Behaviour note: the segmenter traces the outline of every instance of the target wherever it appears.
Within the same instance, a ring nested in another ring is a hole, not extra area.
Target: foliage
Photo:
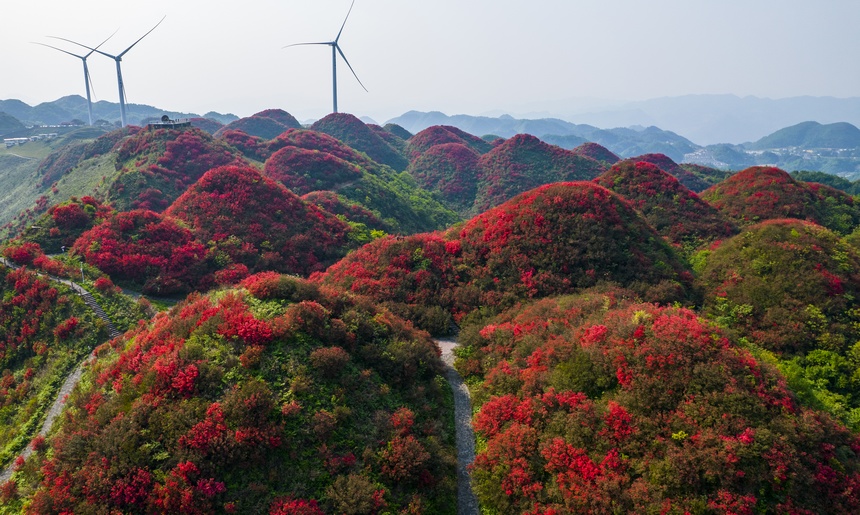
[[[488,152],[492,149],[492,145],[486,141],[452,126],[446,126],[438,125],[426,128],[408,139],[407,151],[411,161],[413,161],[436,145],[449,144],[460,144],[469,148],[477,154],[484,154]]]
[[[729,237],[737,232],[737,228],[719,212],[681,184],[677,179],[650,163],[642,161],[634,163],[628,159],[617,164],[593,181],[629,199],[654,229],[671,243],[692,250],[712,241]]]
[[[473,207],[473,212],[480,212],[507,201],[516,195],[544,184],[562,181],[590,180],[604,171],[603,165],[594,160],[574,153],[556,146],[546,144],[534,136],[519,134],[507,140],[482,156],[480,160],[481,169],[477,194]]]
[[[91,196],[85,196],[79,199],[75,196],[65,202],[51,206],[45,215],[41,216],[31,228],[22,235],[23,239],[37,243],[48,253],[56,254],[71,248],[77,238],[94,226],[108,218],[113,213],[113,209],[108,205],[102,203]]]
[[[117,210],[147,209],[159,212],[165,209],[191,185],[210,169],[236,162],[235,150],[222,141],[213,139],[208,133],[194,128],[185,130],[163,129],[143,131],[123,141],[116,150],[116,168],[121,171],[118,179],[112,183],[107,198]]]
[[[280,109],[269,109],[260,112],[248,117],[233,121],[219,129],[214,133],[215,137],[222,137],[227,131],[240,131],[249,136],[261,138],[265,140],[269,140],[290,129],[296,129],[301,128],[301,124],[290,114]]]
[[[396,174],[388,167],[375,162],[327,134],[304,130],[290,130],[268,143],[267,148],[275,154],[266,163],[264,172],[271,177],[297,187],[302,191],[309,191],[316,187],[329,188],[344,198],[370,211],[387,225],[387,231],[407,234],[447,227],[458,220],[457,214],[446,208],[430,194],[417,186],[407,173]]]
[[[287,146],[275,152],[265,163],[265,174],[269,177],[278,181],[298,195],[303,195],[312,191],[332,190],[343,184],[360,179],[362,175],[362,171],[358,166],[329,153],[299,148],[294,146]]]
[[[860,222],[860,206],[856,206],[852,197],[833,188],[815,183],[806,183],[795,180],[785,172],[774,167],[750,167],[703,192],[701,197],[742,226],[766,220],[784,218],[794,218],[812,221],[842,234],[850,233]]]
[[[635,162],[647,162],[656,166],[660,169],[673,176],[683,185],[692,191],[697,193],[706,189],[710,184],[680,166],[667,156],[663,154],[646,154],[629,159]]]
[[[485,324],[465,329],[468,361],[461,360],[460,369],[465,374],[480,373],[479,408],[473,422],[482,444],[472,470],[473,483],[484,508],[501,513],[850,513],[860,509],[855,489],[860,479],[860,439],[824,413],[798,406],[777,370],[759,362],[689,310],[630,303],[614,292],[544,300],[514,309]]]
[[[332,113],[312,124],[311,130],[324,133],[334,137],[353,148],[364,153],[376,162],[386,165],[397,171],[404,171],[408,164],[406,158],[402,155],[384,139],[353,115],[345,113]]]
[[[615,154],[606,148],[596,143],[591,142],[587,142],[574,148],[572,152],[579,155],[593,159],[603,164],[604,166],[609,167],[620,161],[620,158]]]
[[[64,378],[78,362],[106,333],[101,322],[97,322],[80,300],[64,287],[52,284],[46,279],[25,268],[11,270],[0,265],[0,371],[0,466],[5,467],[16,454],[26,446],[41,427],[42,420]]]
[[[518,300],[570,292],[605,282],[618,283],[634,289],[648,299],[669,302],[686,298],[691,292],[691,275],[685,271],[675,254],[625,200],[596,184],[581,182],[547,185],[523,194],[444,234],[425,234],[408,237],[380,239],[354,252],[314,279],[327,284],[333,284],[387,303],[393,309],[427,329],[448,327],[439,321],[440,307],[457,320],[479,307],[499,308],[509,306]]]
[[[843,177],[823,172],[802,170],[790,172],[790,175],[796,180],[806,182],[813,182],[823,184],[842,191],[851,195],[857,195],[860,191],[860,184],[856,181],[852,182]]]
[[[100,511],[210,513],[239,512],[302,513],[345,512],[344,499],[369,508],[360,513],[396,512],[417,501],[427,513],[454,513],[455,500],[453,427],[444,426],[447,387],[440,376],[442,365],[432,340],[389,313],[360,300],[289,277],[268,273],[245,279],[245,289],[224,291],[208,296],[195,295],[114,343],[117,358],[102,348],[81,389],[71,396],[60,431],[48,440],[48,453],[38,457],[42,468],[18,476],[19,492],[38,487],[27,499],[29,513]],[[262,298],[251,296],[255,292],[267,292]]]
[[[802,390],[800,383],[809,382],[810,394],[806,400],[815,405],[826,407],[853,426],[860,427],[860,375],[855,372],[860,366],[860,356],[854,346],[860,338],[860,254],[831,231],[811,223],[797,220],[773,220],[753,226],[706,254],[700,277],[705,293],[704,313],[722,325],[758,346],[773,352],[781,369],[788,375],[793,387]]]
[[[429,191],[436,191],[440,196],[451,208],[464,215],[470,212],[477,193],[480,170],[478,153],[461,143],[444,143],[434,145],[413,159],[410,163],[407,171],[421,187]]]
[[[302,196],[301,198],[306,202],[317,206],[327,212],[343,218],[351,225],[356,224],[362,224],[371,231],[381,231],[386,232],[391,231],[391,227],[371,211],[359,204],[353,202],[331,191],[315,191]]]
[[[228,166],[210,170],[165,211],[165,217],[174,217],[185,222],[196,239],[220,260],[225,254],[231,262],[244,264],[251,271],[271,270],[305,275],[323,269],[346,252],[348,226],[332,215],[304,201],[281,185],[261,175],[257,170],[247,167]]]

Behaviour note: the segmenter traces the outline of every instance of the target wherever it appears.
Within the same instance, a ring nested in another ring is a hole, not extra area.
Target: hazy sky
[[[384,121],[409,110],[439,110],[448,114],[497,112],[524,113],[531,111],[570,112],[589,99],[634,100],[690,94],[721,93],[777,98],[805,95],[847,97],[860,95],[860,2],[854,0],[491,0],[358,0],[339,43],[369,92],[362,91],[342,62],[338,62],[339,110]],[[140,3],[110,0],[47,0],[39,1],[4,1],[0,18],[0,99],[18,98],[32,105],[71,94],[84,95],[81,60],[29,43],[35,41],[78,50],[44,36],[55,35],[93,45],[120,29],[101,49],[112,54],[122,51],[166,15],[165,22],[125,56],[122,67],[128,101],[199,114],[212,110],[246,116],[267,108],[282,108],[302,120],[323,116],[331,110],[331,54],[328,47],[306,46],[282,49],[288,43],[333,40],[349,7],[351,0],[148,0]],[[114,62],[95,54],[89,60],[97,99],[118,101]]]

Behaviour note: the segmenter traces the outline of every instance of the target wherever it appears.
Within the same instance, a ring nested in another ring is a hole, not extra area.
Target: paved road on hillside
[[[479,515],[478,502],[471,487],[470,476],[467,468],[475,460],[475,438],[471,423],[472,411],[469,391],[458,372],[453,367],[454,358],[453,351],[457,344],[455,340],[435,340],[442,351],[442,358],[446,365],[446,377],[452,389],[454,396],[457,458],[458,507],[457,511],[458,515]]]
[[[81,378],[85,365],[95,358],[90,353],[73,371],[66,379],[59,390],[53,403],[46,416],[42,426],[38,434],[44,436],[49,433],[56,418],[62,410],[66,397],[70,394]],[[73,281],[39,273],[53,281],[62,283],[70,287],[79,294],[96,315],[106,322],[109,334],[109,338],[113,338],[121,334],[112,323],[103,310],[86,290]],[[0,474],[0,484],[9,480],[13,472],[15,459]],[[0,256],[0,263],[10,268],[16,269],[21,267]],[[25,460],[33,453],[32,448],[28,445],[20,454]]]

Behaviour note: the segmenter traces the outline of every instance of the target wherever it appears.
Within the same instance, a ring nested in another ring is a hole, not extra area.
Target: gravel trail
[[[95,356],[89,354],[73,371],[66,379],[60,388],[54,401],[47,413],[41,428],[38,434],[44,436],[49,433],[56,418],[61,412],[67,396],[70,394],[81,378],[85,367]],[[117,337],[120,333],[112,323],[102,309],[85,289],[72,281],[44,274],[40,274],[54,281],[67,285],[83,297],[88,306],[93,309],[94,313],[106,322],[110,338]],[[0,484],[9,480],[13,472],[15,459],[0,474]],[[32,448],[28,445],[20,454],[25,460],[33,453]],[[20,267],[1,257],[0,262],[10,268],[16,269]]]
[[[457,511],[458,515],[479,515],[478,502],[471,487],[470,478],[468,467],[475,459],[475,438],[471,423],[472,410],[469,391],[458,372],[453,367],[454,358],[453,350],[458,344],[453,340],[436,340],[442,352],[442,358],[446,365],[446,377],[452,389],[454,396],[457,457],[458,507]]]

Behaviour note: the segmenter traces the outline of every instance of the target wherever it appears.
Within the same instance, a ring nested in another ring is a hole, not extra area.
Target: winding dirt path
[[[37,434],[44,436],[49,433],[57,417],[61,412],[66,399],[80,380],[86,365],[95,358],[91,352],[72,372],[66,379],[58,391],[54,401],[47,413],[41,428]],[[109,334],[109,338],[113,338],[121,334],[112,323],[102,309],[85,289],[73,281],[43,274],[39,274],[52,280],[69,286],[80,295],[97,316],[106,322]],[[14,469],[14,459],[0,474],[0,484],[4,483],[10,479]],[[33,452],[31,446],[27,445],[20,455],[26,460]],[[21,267],[1,257],[0,262],[9,268],[16,269]]]
[[[452,389],[454,395],[455,415],[455,434],[457,451],[458,515],[479,515],[478,501],[471,487],[470,476],[467,468],[475,460],[475,438],[471,424],[472,410],[469,391],[458,372],[453,367],[454,358],[453,351],[457,344],[455,340],[435,340],[442,352],[442,358],[446,365],[446,377]]]

